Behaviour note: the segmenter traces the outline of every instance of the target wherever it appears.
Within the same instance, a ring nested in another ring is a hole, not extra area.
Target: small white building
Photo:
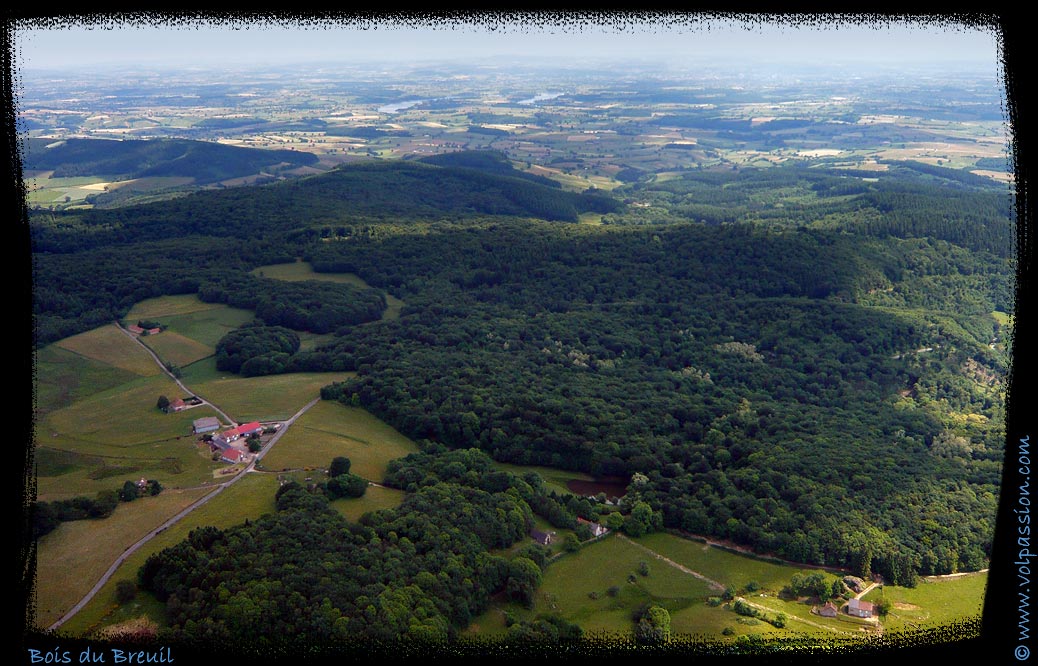
[[[848,614],[856,617],[865,618],[869,618],[873,617],[875,607],[871,602],[864,601],[857,598],[852,598],[848,603]]]

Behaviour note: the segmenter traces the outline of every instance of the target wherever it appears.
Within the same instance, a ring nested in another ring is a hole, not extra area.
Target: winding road
[[[209,493],[164,522],[126,549],[115,561],[87,595],[47,629],[54,632],[84,607],[102,588],[125,561],[145,544],[162,532],[177,523],[196,509],[204,505],[221,493],[245,477],[266,454],[296,420],[321,400],[316,398],[305,405],[290,418],[282,422],[277,431],[260,451],[256,453],[251,462],[232,478],[219,484]],[[169,372],[158,356],[134,335],[116,324],[127,335],[135,339],[155,360],[164,371],[188,394],[195,395]],[[238,423],[217,407],[200,396],[196,396],[223,416],[230,424]]]
[[[138,336],[122,327],[117,321],[114,325],[124,334],[131,338],[151,356],[166,375],[170,377],[186,394],[193,395],[203,402],[202,404],[207,405],[220,414],[226,422],[236,425],[238,423],[217,406],[201,396],[197,395],[185,386],[178,377],[171,372],[153,350],[143,343]]]

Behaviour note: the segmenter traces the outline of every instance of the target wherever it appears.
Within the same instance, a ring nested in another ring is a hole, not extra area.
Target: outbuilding
[[[200,434],[214,431],[219,429],[221,425],[217,417],[204,417],[193,421],[193,429],[196,434]]]

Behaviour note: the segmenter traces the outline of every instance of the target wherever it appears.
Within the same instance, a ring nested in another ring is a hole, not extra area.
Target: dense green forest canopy
[[[358,524],[351,524],[330,508],[321,483],[308,489],[290,481],[277,492],[277,511],[250,523],[224,530],[209,527],[193,530],[188,539],[149,558],[139,571],[139,583],[167,604],[174,638],[224,642],[247,632],[256,651],[269,650],[297,637],[311,648],[342,639],[396,641],[408,639],[440,640],[452,637],[487,607],[491,595],[501,593],[520,601],[531,600],[543,567],[527,557],[507,558],[489,553],[525,538],[533,523],[529,503],[539,492],[512,473],[483,474],[491,461],[478,451],[456,451],[438,456],[414,455],[398,466],[395,474],[411,474],[425,480],[408,493],[402,506],[365,515]]]
[[[686,171],[667,181],[643,176],[609,194],[579,195],[503,173],[499,158],[459,155],[449,167],[411,162],[355,165],[328,174],[267,187],[208,193],[136,208],[33,216],[39,341],[48,342],[116,318],[141,299],[166,293],[255,294],[249,306],[267,326],[314,326],[260,312],[262,295],[289,306],[328,285],[276,287],[246,270],[303,256],[320,272],[354,272],[376,289],[343,296],[371,322],[363,327],[331,325],[333,340],[322,347],[253,363],[263,371],[354,370],[357,377],[324,390],[324,397],[362,405],[411,437],[465,450],[476,446],[501,461],[555,466],[606,476],[646,476],[637,493],[669,527],[728,539],[795,560],[884,573],[889,582],[911,583],[916,575],[980,569],[989,553],[1000,475],[1004,330],[991,313],[1013,310],[1011,198],[1008,190],[941,169],[908,165],[862,174],[834,167]],[[398,319],[375,321],[384,303],[380,289],[407,302]],[[560,223],[588,210],[602,212],[600,226]],[[570,519],[543,501],[559,522]]]

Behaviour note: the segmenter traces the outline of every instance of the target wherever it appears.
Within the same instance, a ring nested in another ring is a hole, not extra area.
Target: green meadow
[[[723,584],[739,589],[754,581],[764,591],[776,594],[788,583],[793,573],[805,573],[820,572],[831,578],[837,575],[819,569],[803,569],[739,554],[666,533],[653,533],[640,538],[638,542],[657,553]]]
[[[210,400],[237,421],[242,422],[253,420],[268,421],[288,419],[307,403],[320,395],[321,388],[334,382],[343,381],[354,373],[346,372],[296,373],[246,378],[227,372],[217,371],[214,358],[210,357],[192,364],[183,369],[182,381],[198,395]]]
[[[129,503],[121,503],[110,517],[100,520],[84,520],[62,523],[52,532],[39,539],[37,555],[37,591],[36,624],[45,629],[86,595],[123,551],[163,522],[204,495],[205,488],[179,491],[166,491],[157,496],[141,498]]]
[[[562,555],[547,566],[532,609],[499,600],[474,621],[467,634],[492,634],[506,631],[505,612],[524,620],[550,611],[580,625],[587,633],[626,634],[633,630],[632,612],[645,603],[660,605],[670,612],[672,634],[696,635],[720,641],[727,627],[732,637],[744,634],[763,634],[774,636],[810,635],[849,639],[873,633],[874,625],[844,615],[832,620],[810,613],[814,604],[778,598],[777,594],[796,573],[806,574],[822,570],[793,567],[738,554],[666,533],[654,533],[631,541],[612,535],[585,545],[579,552]],[[894,603],[890,614],[881,622],[885,631],[910,631],[943,625],[981,614],[986,575],[973,574],[965,576],[921,581],[915,589],[886,586],[872,591],[864,598],[874,601],[883,594]],[[712,605],[708,600],[721,594],[707,583],[659,558],[657,554],[733,589],[738,595],[773,617],[782,612],[788,619],[782,630],[760,620],[738,616],[727,603]],[[640,561],[649,566],[648,577],[637,572]],[[744,588],[752,581],[760,587],[751,593]],[[824,572],[828,579],[837,575]]]
[[[128,324],[134,324],[139,320],[154,320],[168,327],[154,338],[156,342],[171,332],[195,342],[210,349],[209,354],[215,353],[214,349],[218,341],[229,332],[254,318],[254,312],[215,303],[205,303],[198,299],[197,295],[176,295],[148,299],[135,305],[123,320]],[[150,346],[152,342],[147,335],[144,339]]]
[[[275,510],[274,496],[278,487],[277,475],[251,473],[168,529],[149,541],[124,562],[109,581],[87,605],[60,629],[74,635],[86,635],[100,627],[123,622],[143,614],[150,617],[161,625],[165,623],[164,606],[145,592],[139,592],[135,601],[121,608],[115,597],[115,588],[118,580],[136,580],[137,572],[149,556],[186,539],[191,530],[208,525],[224,529],[241,523],[248,519],[252,520]],[[113,556],[105,566],[110,566]]]
[[[148,353],[129,336],[114,325],[102,327],[58,341],[53,345],[93,360],[140,375],[146,376],[160,374],[162,370]]]
[[[214,414],[209,408],[201,407],[174,414],[163,413],[154,406],[159,395],[178,395],[181,391],[165,374],[151,377],[142,377],[90,395],[42,416],[35,422],[38,491],[42,499],[55,499],[83,494],[91,495],[117,487],[128,478],[155,478],[167,487],[183,487],[195,485],[209,478],[214,464],[198,447],[191,433],[192,419]]]
[[[142,342],[156,353],[163,362],[168,362],[178,366],[184,366],[207,357],[215,353],[214,348],[182,335],[172,330],[167,330],[158,334],[141,337]]]
[[[709,606],[706,599],[717,594],[706,582],[657,560],[633,543],[611,535],[586,545],[576,553],[564,555],[547,566],[532,609],[526,609],[515,603],[496,602],[488,611],[475,619],[469,634],[492,634],[505,631],[504,611],[520,619],[531,619],[542,613],[557,613],[569,621],[579,624],[588,634],[625,635],[633,630],[632,613],[643,604],[661,605],[670,612],[672,633],[714,635],[720,639],[723,627],[730,626],[739,634],[774,633],[782,631],[760,621],[753,624],[739,623],[739,616],[726,608]],[[649,575],[644,577],[638,571],[641,562],[648,563]]]
[[[369,480],[378,482],[383,480],[388,461],[419,451],[417,446],[409,439],[362,408],[346,406],[334,401],[321,401],[302,416],[263,459],[263,468],[271,470],[294,469],[311,467],[325,469],[335,456],[347,456],[351,461],[351,472]]]
[[[331,507],[352,522],[357,522],[363,514],[376,510],[396,508],[403,502],[405,495],[403,491],[391,488],[369,485],[363,497],[357,498],[341,498],[331,502]]]
[[[55,345],[50,345],[39,350],[36,360],[36,412],[38,416],[70,405],[77,401],[94,394],[117,386],[140,376],[134,372],[93,359]]]
[[[915,588],[884,586],[872,590],[863,598],[873,602],[885,597],[891,602],[891,608],[883,623],[885,628],[895,631],[911,631],[950,624],[968,617],[982,615],[987,579],[986,573],[972,573],[966,575],[951,577],[927,578],[921,579]]]

